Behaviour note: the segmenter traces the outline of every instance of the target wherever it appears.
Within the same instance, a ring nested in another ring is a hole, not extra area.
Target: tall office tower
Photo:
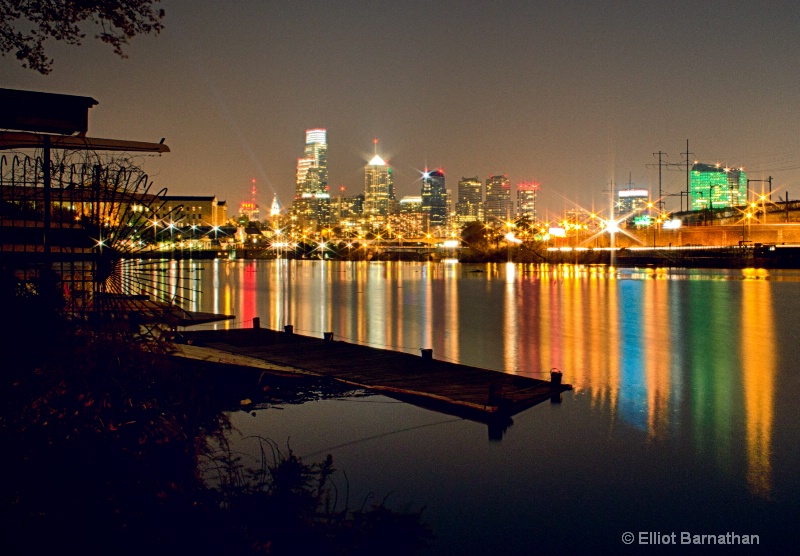
[[[365,169],[364,216],[387,216],[393,212],[394,200],[394,187],[392,170],[388,165],[376,152],[374,157],[370,160]],[[375,143],[377,151],[377,139]]]
[[[484,220],[483,199],[483,185],[477,176],[470,178],[463,177],[458,183],[456,210],[456,217],[459,223],[465,223]]]
[[[649,190],[645,189],[640,189],[630,188],[617,191],[617,200],[615,206],[615,218],[620,219],[625,218],[619,222],[627,225],[631,225],[635,224],[637,218],[646,212],[650,197]]]
[[[511,186],[510,181],[506,175],[495,176],[491,175],[486,182],[486,190],[485,213],[486,221],[506,221],[510,220],[513,214],[513,202],[511,196]]]
[[[447,219],[445,176],[441,170],[428,171],[427,168],[423,174],[421,195],[422,199],[422,211],[428,218],[428,222],[430,226],[441,226],[446,225]]]
[[[538,183],[532,181],[530,182],[521,182],[517,184],[517,211],[519,215],[527,217],[532,221],[536,221],[536,194],[539,187]]]
[[[691,209],[696,210],[729,207],[747,204],[747,178],[743,168],[734,168],[722,167],[718,164],[714,165],[696,163],[692,166],[690,178],[690,189]]]
[[[330,212],[329,208],[330,196],[327,190],[328,178],[326,129],[311,129],[306,131],[306,142],[302,159],[298,157],[296,177],[296,193],[293,205],[293,210],[296,215],[310,224],[324,224],[328,221]]]

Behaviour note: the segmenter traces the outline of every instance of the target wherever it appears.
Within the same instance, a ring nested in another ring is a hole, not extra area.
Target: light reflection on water
[[[416,353],[421,348],[432,348],[435,357],[539,378],[556,367],[575,388],[551,422],[552,410],[539,407],[519,415],[502,445],[514,444],[515,427],[539,427],[531,415],[548,415],[543,421],[564,433],[537,439],[546,450],[561,450],[569,442],[594,443],[585,436],[593,420],[606,424],[604,438],[597,447],[596,463],[623,458],[617,435],[623,435],[634,453],[645,451],[632,464],[660,467],[665,477],[675,472],[668,466],[695,464],[704,480],[686,479],[676,489],[741,488],[756,500],[792,499],[796,510],[797,482],[798,458],[796,437],[778,431],[795,430],[800,419],[794,405],[800,391],[795,363],[794,335],[800,290],[800,272],[745,269],[726,271],[645,269],[505,264],[467,265],[437,263],[282,261],[207,261],[191,263],[200,285],[189,298],[193,310],[236,314],[236,321],[215,326],[251,327],[254,316],[274,330],[291,323],[297,333],[318,336],[329,330],[339,339]],[[321,440],[306,450],[311,453],[359,438],[364,425],[355,420],[336,432],[340,440]],[[427,456],[412,443],[430,441],[428,433],[399,434],[385,450],[402,449],[426,460]],[[388,408],[397,419],[416,421],[429,411]],[[588,465],[556,458],[569,475]],[[457,459],[463,449],[445,439],[443,443]],[[664,453],[663,462],[647,455],[649,445]],[[387,430],[403,430],[403,425],[392,423]],[[678,498],[692,500],[692,494],[682,491]],[[360,460],[344,458],[352,466]],[[418,462],[408,468],[420,472]]]

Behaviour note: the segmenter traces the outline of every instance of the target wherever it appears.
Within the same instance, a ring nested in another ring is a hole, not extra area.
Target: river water
[[[346,472],[350,503],[359,506],[371,493],[398,509],[426,507],[423,518],[436,532],[430,554],[465,554],[501,551],[525,555],[547,548],[625,550],[624,533],[633,533],[633,547],[686,540],[689,535],[727,535],[733,542],[757,534],[760,548],[796,547],[800,497],[800,352],[797,334],[800,321],[800,271],[611,269],[607,267],[445,263],[217,260],[175,263],[155,279],[187,297],[186,309],[236,315],[235,321],[207,327],[249,327],[256,316],[264,327],[279,329],[291,323],[296,333],[320,336],[330,330],[336,339],[416,353],[430,347],[435,357],[532,377],[545,377],[555,367],[574,388],[557,403],[540,404],[515,416],[501,440],[490,439],[486,425],[423,409],[382,396],[325,400],[255,412],[232,413],[234,445],[247,454],[254,435],[285,443],[309,461],[331,452],[337,468]]]

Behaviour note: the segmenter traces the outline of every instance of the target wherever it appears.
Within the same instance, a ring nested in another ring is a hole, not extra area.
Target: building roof
[[[743,168],[737,168],[725,166],[722,166],[718,164],[708,164],[696,162],[692,166],[692,171],[703,172],[715,172],[722,173],[735,172],[737,173],[743,171]]]
[[[172,195],[168,195],[164,198],[166,202],[173,201],[179,201],[208,202],[212,202],[217,198],[214,196],[186,196]]]
[[[79,134],[85,134],[88,129],[88,109],[99,103],[90,97],[0,88],[0,128],[31,132],[53,133],[66,135]]]

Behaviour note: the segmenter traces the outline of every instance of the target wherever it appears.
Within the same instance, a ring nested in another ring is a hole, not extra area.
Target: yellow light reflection
[[[771,441],[773,421],[775,365],[774,347],[776,343],[769,282],[747,282],[743,289],[742,306],[742,365],[745,406],[747,457],[747,483],[751,491],[758,496],[768,497],[772,491]]]
[[[648,438],[662,439],[667,432],[669,412],[670,384],[670,370],[669,366],[670,346],[668,300],[668,285],[665,281],[646,281],[642,306],[645,343],[645,376],[647,395],[647,422]]]
[[[445,336],[444,343],[445,356],[454,361],[459,361],[459,329],[458,276],[455,270],[456,266],[448,266],[445,275],[445,290],[444,294],[445,322],[444,332]]]

